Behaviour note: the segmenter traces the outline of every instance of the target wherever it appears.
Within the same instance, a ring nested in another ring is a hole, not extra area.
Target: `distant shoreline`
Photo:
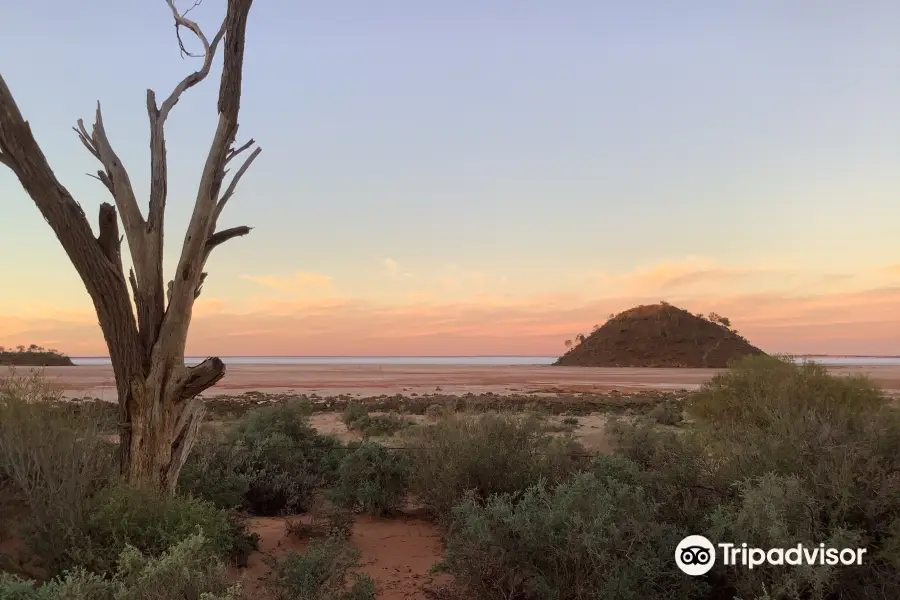
[[[281,359],[389,359],[407,358],[428,359],[479,358],[485,359],[498,358],[515,358],[519,359],[540,358],[550,358],[556,356],[548,354],[527,355],[509,354],[478,354],[456,355],[254,355],[249,354],[245,355],[217,355],[221,359],[236,358],[262,359],[266,358]],[[797,358],[863,358],[900,359],[900,355],[856,354],[791,354]],[[109,360],[109,355],[80,356],[70,355],[71,359]],[[188,355],[186,358],[200,358],[208,355]]]

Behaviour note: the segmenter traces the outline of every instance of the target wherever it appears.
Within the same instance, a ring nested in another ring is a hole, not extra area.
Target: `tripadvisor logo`
[[[732,566],[741,566],[750,569],[763,565],[793,566],[806,565],[861,565],[866,549],[856,548],[831,548],[822,543],[817,546],[805,546],[801,544],[787,548],[771,548],[767,550],[748,546],[748,544],[720,543],[715,545],[707,538],[697,535],[692,535],[683,539],[677,546],[675,552],[675,561],[680,570],[688,575],[695,576],[703,575],[710,571],[715,564],[718,555],[723,565]]]

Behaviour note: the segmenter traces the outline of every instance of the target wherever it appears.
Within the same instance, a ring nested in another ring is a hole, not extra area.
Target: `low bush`
[[[672,559],[674,548],[686,532],[670,524],[641,486],[620,481],[610,476],[601,478],[591,473],[581,473],[569,481],[553,487],[543,483],[531,487],[520,495],[496,495],[483,502],[473,495],[454,508],[444,560],[439,569],[452,573],[457,580],[468,585],[478,598],[491,599],[519,598],[525,600],[587,600],[606,598],[643,600],[647,598],[690,598],[705,590],[704,584],[681,573]]]
[[[242,597],[239,585],[228,586],[224,566],[211,550],[211,544],[199,532],[183,540],[156,557],[145,554],[131,546],[124,548],[118,557],[115,572],[108,577],[79,568],[36,588],[33,582],[0,573],[0,600],[238,600]]]
[[[291,552],[270,562],[272,573],[268,582],[276,600],[375,600],[375,583],[368,576],[352,572],[359,564],[359,551],[348,546],[344,540],[337,536],[330,536],[324,540],[310,540],[307,552]]]
[[[335,485],[330,489],[328,495],[329,499],[337,505],[350,510],[358,510],[374,516],[385,516],[393,514],[402,506],[408,486],[409,476],[409,462],[406,456],[370,441],[350,446],[339,466]]]
[[[438,423],[417,428],[411,431],[407,441],[410,448],[410,490],[432,515],[441,518],[446,517],[454,505],[470,490],[484,499],[493,494],[520,491],[544,479],[552,483],[562,481],[584,465],[579,455],[584,450],[573,438],[552,436],[546,430],[546,423],[542,418],[498,413],[488,413],[480,415],[450,415]]]
[[[270,516],[303,512],[307,510],[316,490],[333,484],[341,458],[340,441],[318,434],[308,423],[309,406],[301,400],[252,410],[227,431],[200,441],[187,461],[179,480],[179,488],[182,492],[207,499],[222,508],[239,508],[256,515]]]
[[[121,551],[130,545],[152,557],[160,556],[168,549],[201,530],[212,554],[222,559],[227,559],[245,565],[247,556],[258,548],[258,537],[248,532],[244,523],[236,516],[204,500],[178,496],[163,496],[125,485],[116,485],[105,489],[98,496],[88,516],[82,542],[72,557],[76,565],[101,573],[111,572]]]
[[[653,421],[661,425],[674,426],[680,425],[683,421],[683,410],[681,405],[675,402],[669,401],[664,401],[653,407],[648,414],[649,418]]]
[[[738,363],[703,386],[686,408],[696,420],[689,429],[661,431],[643,422],[614,426],[620,463],[595,464],[595,472],[614,471],[640,484],[670,523],[717,541],[740,542],[763,548],[825,545],[868,549],[863,566],[758,567],[752,570],[716,566],[707,577],[719,595],[766,600],[851,600],[890,596],[900,584],[900,441],[900,413],[867,378],[834,376],[816,364],[795,365],[784,359],[757,356]]]
[[[365,438],[374,437],[384,437],[391,436],[413,425],[413,421],[406,419],[395,413],[371,415],[364,405],[357,404],[349,404],[342,415],[342,419],[348,429],[360,432]]]
[[[18,376],[13,372],[11,376],[0,378],[0,474],[5,487],[27,506],[28,519],[13,526],[29,547],[51,571],[68,560],[66,556],[72,540],[84,531],[93,498],[100,489],[114,479],[116,472],[116,446],[105,433],[111,426],[107,413],[98,407],[61,403],[58,394],[38,375]]]

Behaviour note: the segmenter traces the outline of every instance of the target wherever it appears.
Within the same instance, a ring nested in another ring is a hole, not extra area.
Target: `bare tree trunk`
[[[228,163],[255,144],[254,140],[234,149],[238,125],[246,23],[252,0],[228,0],[227,14],[215,37],[210,42],[198,25],[177,11],[172,0],[166,0],[173,16],[182,53],[187,54],[180,37],[181,28],[189,30],[203,45],[203,67],[184,78],[158,107],[154,91],[148,89],[146,101],[151,133],[151,187],[147,218],[141,213],[127,172],[106,136],[99,103],[91,133],[79,119],[76,130],[82,143],[103,166],[96,176],[111,193],[116,205],[101,204],[96,238],[81,206],[57,180],[3,78],[0,76],[0,163],[11,169],[53,230],[81,278],[93,302],[114,369],[120,412],[121,472],[129,482],[152,486],[161,491],[172,491],[195,438],[205,408],[197,396],[225,375],[225,365],[216,357],[192,367],[185,366],[184,355],[193,306],[206,277],[205,266],[212,250],[220,244],[251,231],[245,226],[216,231],[217,220],[244,173],[262,149],[256,147],[221,194]],[[165,204],[167,193],[167,169],[164,124],[183,92],[207,78],[218,47],[224,38],[224,62],[218,99],[218,124],[205,164],[192,215],[173,280],[165,291],[162,260]],[[134,267],[126,279],[121,258],[120,217]],[[130,287],[137,313],[131,310]]]

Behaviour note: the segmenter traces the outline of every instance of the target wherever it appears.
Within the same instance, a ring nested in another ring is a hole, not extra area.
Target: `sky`
[[[900,354],[900,38],[900,3],[883,0],[629,2],[504,0],[303,2],[259,0],[249,15],[239,142],[252,137],[264,148],[219,222],[222,227],[251,224],[253,233],[216,248],[187,344],[190,355],[552,355],[564,352],[563,342],[631,306],[665,300],[694,312],[718,312],[761,349],[781,353]],[[0,21],[0,70],[56,173],[92,219],[109,192],[86,174],[100,168],[70,129],[80,117],[90,123],[99,99],[110,140],[128,169],[144,210],[149,187],[149,131],[144,102],[148,86],[162,98],[197,64],[180,56],[165,0],[21,3]],[[0,169],[0,346],[37,343],[76,356],[107,354],[90,299],[55,237],[13,174]],[[216,120],[218,67],[206,82],[186,92],[168,120],[169,188],[166,269],[174,266]],[[224,11],[225,0],[208,0],[190,13],[212,36]]]

